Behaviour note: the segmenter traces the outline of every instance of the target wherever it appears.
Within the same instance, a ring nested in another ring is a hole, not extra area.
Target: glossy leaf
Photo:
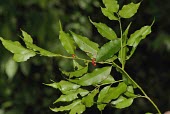
[[[69,78],[76,77],[80,77],[84,74],[87,73],[88,69],[88,66],[84,67],[78,70],[76,70],[72,72],[68,72],[61,70],[64,75],[69,76]]]
[[[119,8],[119,4],[118,4],[117,0],[103,0],[103,2],[106,8],[111,12],[118,12]]]
[[[22,62],[27,60],[31,57],[35,56],[36,54],[34,51],[24,48],[19,42],[15,41],[15,42],[8,40],[4,40],[4,39],[0,37],[0,39],[2,42],[2,43],[6,49],[10,51],[10,52],[14,54],[13,59],[18,62]]]
[[[74,54],[74,50],[77,48],[74,46],[74,41],[73,40],[69,34],[64,32],[62,29],[61,23],[60,22],[60,27],[59,38],[61,42],[62,45],[69,54]]]
[[[132,98],[128,98],[128,99],[122,96],[120,97],[115,101],[111,102],[111,104],[115,105],[116,108],[120,109],[128,107],[132,104],[134,99]]]
[[[131,3],[127,5],[124,5],[120,11],[119,10],[119,15],[123,18],[130,18],[136,14],[138,9],[140,5],[140,3],[134,4],[135,3]]]
[[[21,30],[23,38],[24,36],[24,41],[26,41],[30,43],[33,43],[33,40],[31,36],[26,32],[22,30]]]
[[[116,39],[117,37],[116,33],[112,30],[113,29],[107,26],[107,25],[103,23],[99,23],[93,22],[91,20],[91,22],[97,29],[100,34],[104,37],[110,40]]]
[[[119,39],[114,39],[116,40],[111,40],[111,41],[102,46],[98,52],[97,56],[96,61],[102,61],[112,58],[114,55],[115,54],[120,50],[121,46],[121,40]]]
[[[102,85],[111,84],[115,82],[114,78],[112,77],[114,76],[108,75],[108,77],[101,82],[100,85]]]
[[[147,35],[151,33],[151,26],[145,26],[140,29],[136,31],[132,34],[131,34],[129,39],[127,43],[127,45],[135,47],[137,47],[137,46],[142,39],[146,38]]]
[[[110,20],[118,20],[118,17],[115,16],[113,12],[112,12],[106,8],[101,8],[101,10],[104,16],[108,17]]]
[[[77,96],[78,94],[82,96],[82,97],[88,94],[90,92],[84,89],[78,88],[80,89],[75,90],[71,90],[67,91],[64,93],[66,95],[62,95],[53,103],[62,102],[67,102],[75,100],[75,99],[79,97]]]
[[[109,74],[110,74],[111,70],[112,67],[104,67],[102,68],[97,68],[91,73],[86,74],[77,80],[71,80],[71,81],[83,86],[86,86],[98,84],[104,80],[105,79],[106,79]]]
[[[55,82],[50,84],[46,84],[44,85],[50,86],[56,89],[58,89],[62,92],[65,92],[66,91],[78,89],[78,88],[81,86],[67,81],[61,80],[61,81],[57,83],[58,82]]]
[[[91,107],[94,103],[94,98],[99,91],[98,87],[97,89],[94,89],[91,93],[90,92],[87,96],[83,97],[82,102],[86,107]]]
[[[151,26],[145,26],[143,27],[139,30],[136,31],[132,34],[131,35],[127,43],[127,45],[132,46],[133,46],[132,51],[131,49],[130,55],[126,58],[128,59],[132,56],[136,49],[138,45],[142,39],[147,38],[145,37],[151,33]]]
[[[58,108],[50,108],[51,110],[55,112],[64,111],[68,111],[81,104],[81,100],[77,100],[75,101],[69,105],[65,106],[61,106]]]
[[[122,94],[126,91],[127,87],[127,85],[123,82],[119,83],[120,84],[116,87],[111,87],[107,93],[103,100],[103,103],[109,103],[112,99],[116,99]]]
[[[110,88],[110,86],[107,86],[103,88],[100,92],[98,96],[97,103],[97,107],[100,111],[104,109],[107,104],[103,104],[104,99]]]
[[[71,109],[70,113],[68,114],[82,114],[85,110],[86,108],[84,104],[80,103],[81,104],[77,105]]]
[[[76,33],[71,32],[74,39],[77,44],[81,50],[91,55],[91,58],[96,58],[97,52],[99,49],[98,50],[99,45],[96,43],[91,41],[86,37],[80,35],[74,34]]]

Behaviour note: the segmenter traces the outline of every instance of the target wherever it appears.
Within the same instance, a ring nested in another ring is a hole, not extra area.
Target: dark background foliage
[[[100,22],[98,21],[104,22],[115,29],[118,35],[119,34],[118,23],[113,21],[109,21],[106,17],[103,16],[100,10],[100,5],[103,6],[101,0],[25,0],[0,0],[0,36],[12,40],[20,40],[20,36],[21,34],[20,29],[27,31],[34,39],[34,43],[46,49],[57,53],[66,54],[61,45],[58,39],[58,35],[59,27],[58,23],[60,19],[64,29],[67,31],[71,30],[88,37],[92,40],[102,44],[108,40],[102,38],[97,32],[95,28],[91,25],[88,19],[88,15],[93,21]],[[155,102],[161,110],[163,112],[170,109],[170,91],[169,87],[170,77],[170,72],[169,68],[170,62],[170,34],[169,30],[170,24],[169,14],[170,10],[170,1],[168,0],[160,1],[162,0],[143,0],[137,14],[131,19],[122,21],[125,28],[131,20],[133,22],[130,31],[132,33],[137,29],[152,22],[155,17],[155,23],[152,30],[152,34],[148,36],[148,38],[142,41],[133,57],[127,63],[126,70],[139,85],[141,85],[148,94]],[[48,87],[42,84],[44,83],[48,83],[52,80],[58,81],[62,79],[61,73],[58,68],[70,69],[70,65],[65,63],[69,61],[61,58],[46,58],[37,56],[23,63],[15,63],[12,59],[12,54],[5,50],[1,44],[0,46],[0,114],[54,114],[49,108],[58,97],[60,93],[54,89]],[[149,111],[155,111],[150,103],[143,99],[137,99],[130,108],[127,108],[122,110],[118,110],[108,107],[102,112],[105,114],[123,114],[121,113],[132,114],[143,113]],[[89,109],[84,113],[100,113],[95,107]],[[135,2],[140,2],[136,0],[119,0],[119,4],[126,4],[132,1]]]

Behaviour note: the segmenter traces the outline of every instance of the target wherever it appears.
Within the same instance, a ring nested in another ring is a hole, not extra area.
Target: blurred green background
[[[118,35],[118,22],[110,21],[105,17],[103,16],[100,10],[100,6],[103,6],[102,0],[0,0],[0,36],[6,39],[21,41],[20,37],[21,33],[20,29],[30,33],[34,40],[34,43],[43,48],[54,52],[63,54],[67,53],[63,49],[58,39],[58,35],[59,27],[58,23],[60,19],[64,29],[66,31],[72,30],[78,34],[84,35],[101,44],[107,40],[99,35],[94,27],[90,23],[88,19],[89,15],[93,21],[100,22],[98,21],[104,22],[115,29]],[[126,70],[139,85],[141,85],[148,94],[163,112],[170,110],[170,69],[170,34],[169,30],[170,24],[170,1],[168,0],[160,1],[162,0],[143,0],[137,14],[131,19],[123,21],[124,29],[130,21],[133,21],[130,31],[132,33],[137,29],[152,22],[154,18],[156,20],[152,30],[152,34],[140,44],[136,52],[129,62],[127,62]],[[60,58],[49,58],[37,56],[23,63],[17,63],[12,60],[12,54],[9,52],[0,43],[0,114],[54,114],[49,108],[58,97],[60,95],[58,91],[42,84],[44,83],[48,83],[52,80],[58,81],[62,79],[61,73],[58,69],[60,68],[69,69],[68,60]],[[127,108],[122,110],[118,110],[108,107],[103,111],[103,114],[124,114],[122,113],[131,114],[141,114],[148,111],[156,111],[150,103],[143,99],[137,99],[130,108]],[[101,113],[94,107],[89,109],[84,113],[88,114],[92,113],[99,114]],[[120,5],[132,2],[139,2],[139,0],[119,0]]]

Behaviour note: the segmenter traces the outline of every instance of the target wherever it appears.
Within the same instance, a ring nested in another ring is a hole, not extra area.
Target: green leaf
[[[120,109],[128,107],[132,104],[134,99],[132,98],[128,98],[128,99],[122,96],[120,97],[115,101],[111,102],[111,104],[115,105],[116,108]]]
[[[6,49],[10,51],[12,53],[14,53],[13,59],[18,62],[22,62],[27,60],[31,57],[35,56],[36,54],[34,51],[24,48],[19,42],[15,41],[15,42],[8,40],[4,40],[4,39],[0,37],[0,39],[2,42],[2,43]]]
[[[56,82],[49,84],[45,84],[45,85],[55,88],[55,89],[59,89],[62,93],[66,91],[78,89],[80,86],[80,85],[75,84],[68,81],[61,80],[61,81],[57,83],[58,82]]]
[[[129,29],[131,25],[131,23],[130,23],[123,34],[122,39],[122,43],[123,47],[122,51],[123,52],[119,51],[119,60],[123,66],[125,66],[126,60],[128,49],[126,45],[128,37],[127,37],[129,30]]]
[[[135,3],[131,3],[127,5],[124,5],[120,11],[119,10],[119,15],[123,18],[130,18],[135,15],[136,12],[137,14],[137,11],[140,5],[140,3],[134,4]]]
[[[65,33],[62,29],[61,24],[60,22],[60,27],[59,38],[62,44],[66,51],[70,54],[74,54],[75,52],[73,51],[77,48],[74,46],[74,42],[70,35],[67,33]]]
[[[97,29],[100,34],[104,37],[110,40],[113,40],[117,38],[117,36],[115,32],[109,27],[105,24],[104,23],[100,23],[92,22],[91,20],[91,22]]]
[[[86,37],[84,37],[80,35],[74,34],[76,33],[71,32],[72,35],[75,41],[81,50],[91,55],[92,58],[96,58],[97,52],[99,49],[98,50],[99,45],[96,43],[91,41]]]
[[[18,65],[15,61],[10,58],[7,62],[5,66],[5,70],[7,75],[10,80],[13,79],[13,78],[15,75],[18,69]]]
[[[136,31],[132,34],[131,34],[129,39],[128,40],[127,45],[135,47],[137,47],[137,46],[142,39],[146,38],[147,35],[151,33],[151,26],[145,26],[140,29]]]
[[[21,30],[23,38],[24,36],[24,41],[31,43],[33,43],[33,40],[31,36],[26,32],[22,30]]]
[[[118,17],[115,16],[113,12],[112,12],[106,8],[101,8],[101,10],[104,16],[108,17],[110,20],[118,20]]]
[[[82,114],[85,110],[86,109],[85,104],[84,106],[81,102],[81,104],[77,105],[71,109],[70,113],[68,114]]]
[[[75,101],[69,105],[65,106],[61,106],[58,108],[50,108],[51,110],[55,112],[64,111],[68,111],[72,109],[76,106],[80,105],[81,104],[81,100],[77,100]]]
[[[86,74],[77,80],[71,80],[71,81],[83,86],[95,85],[98,84],[107,78],[111,71],[111,68],[113,67],[105,67],[101,68],[97,68],[91,73]]]
[[[84,89],[79,88],[76,90],[71,90],[64,92],[66,93],[63,93],[67,95],[62,95],[53,103],[62,102],[67,102],[75,100],[75,99],[79,97],[76,95],[80,94],[82,97],[88,94],[90,92]]]
[[[126,91],[127,87],[127,86],[124,82],[120,82],[122,83],[118,83],[120,84],[116,87],[111,87],[104,98],[102,102],[105,103],[109,103],[112,99],[116,99],[122,94]]]
[[[45,56],[52,57],[57,56],[59,55],[46,50],[39,47],[34,44],[24,41],[26,44],[27,48],[31,49],[35,51],[39,52],[40,55]]]
[[[127,90],[124,94],[125,95],[128,97],[134,97],[134,99],[137,95],[134,94],[134,91],[133,86],[129,86],[128,85]]]
[[[111,84],[115,82],[114,78],[112,77],[114,76],[108,75],[108,77],[101,82],[100,85],[102,85]]]
[[[115,54],[120,50],[121,46],[121,40],[119,39],[114,39],[116,40],[111,40],[111,41],[102,46],[98,52],[97,56],[96,61],[103,61],[109,59],[115,55],[113,54]]]
[[[151,33],[151,26],[145,26],[140,29],[136,31],[132,34],[131,34],[129,39],[128,40],[127,45],[129,46],[133,46],[132,51],[131,49],[130,55],[126,58],[128,59],[132,56],[136,49],[141,40],[147,38],[145,37]]]
[[[100,111],[103,110],[104,110],[104,109],[106,105],[107,104],[103,104],[103,101],[110,88],[110,86],[107,86],[103,88],[100,92],[98,96],[97,103],[97,107]]]
[[[106,8],[111,12],[118,12],[119,8],[119,3],[118,5],[117,0],[103,0],[103,2]]]
[[[82,69],[71,72],[62,71],[63,70],[61,70],[63,74],[67,76],[69,76],[69,78],[77,77],[81,77],[83,74],[87,73],[88,69],[88,67],[86,67],[82,68]]]
[[[97,89],[94,89],[91,93],[90,92],[87,96],[83,97],[82,102],[86,107],[91,107],[94,103],[94,98],[99,91],[98,87]]]

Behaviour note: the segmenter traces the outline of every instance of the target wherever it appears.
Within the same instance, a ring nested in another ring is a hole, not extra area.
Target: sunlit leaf
[[[77,44],[81,50],[91,55],[92,58],[96,58],[97,52],[99,49],[98,50],[99,45],[96,43],[91,41],[86,37],[80,35],[74,34],[76,33],[71,32],[74,39]]]
[[[72,109],[76,106],[80,105],[81,104],[81,100],[77,100],[75,101],[69,105],[65,106],[61,106],[58,108],[50,108],[51,110],[55,112],[64,111],[68,111]]]
[[[132,34],[131,34],[129,39],[127,43],[127,45],[135,47],[137,47],[137,46],[142,39],[146,38],[147,35],[151,33],[151,26],[145,26],[140,29],[136,31]]]
[[[78,88],[80,89],[75,90],[65,91],[65,93],[64,94],[66,95],[61,95],[54,103],[61,102],[67,102],[75,100],[75,99],[79,97],[77,96],[78,94],[82,96],[82,97],[88,94],[90,92],[84,89]]]
[[[61,23],[60,22],[60,27],[59,38],[62,44],[62,45],[69,54],[74,54],[74,51],[76,48],[74,44],[74,42],[70,35],[69,34],[64,32],[62,29]]]
[[[22,30],[21,30],[23,38],[24,38],[24,41],[31,43],[33,43],[33,40],[31,36],[26,32]]]
[[[102,68],[97,68],[91,73],[86,74],[80,78],[76,80],[71,80],[71,81],[83,86],[86,86],[98,84],[107,78],[111,71],[111,68],[113,67],[104,67]]]
[[[36,54],[34,51],[24,48],[19,42],[15,41],[15,42],[8,40],[4,40],[4,39],[0,37],[0,39],[2,42],[2,43],[6,49],[10,51],[10,52],[14,54],[13,59],[18,62],[22,62],[27,60],[31,57],[35,56]]]
[[[120,11],[119,10],[119,15],[123,18],[130,18],[135,15],[136,12],[137,14],[137,11],[140,5],[140,3],[134,4],[135,3],[131,3],[127,5],[124,5]]]
[[[103,2],[106,8],[111,12],[118,12],[119,8],[119,3],[118,5],[117,0],[103,0]]]
[[[100,92],[98,96],[97,103],[97,107],[100,111],[104,109],[107,104],[103,104],[103,101],[110,88],[110,86],[107,86],[103,88]]]
[[[98,52],[97,56],[96,61],[101,61],[109,59],[115,55],[113,54],[115,54],[120,50],[121,46],[121,40],[119,39],[114,39],[116,40],[111,40],[111,41],[103,45]]]
[[[134,98],[128,98],[128,99],[122,96],[120,96],[116,101],[112,101],[111,103],[113,106],[114,104],[116,108],[120,109],[128,107],[133,103]]]
[[[110,20],[118,20],[118,17],[115,16],[113,12],[112,12],[106,8],[101,8],[101,10],[104,16],[108,17]]]
[[[77,105],[71,109],[70,113],[68,114],[82,114],[85,110],[86,108],[84,104],[80,103],[81,104]]]
[[[140,29],[136,31],[132,34],[131,34],[129,39],[128,40],[127,45],[129,46],[133,46],[132,51],[131,49],[130,55],[126,58],[128,59],[132,56],[136,49],[141,40],[147,38],[145,37],[151,33],[151,26],[145,26]]]
[[[50,84],[46,84],[44,85],[50,86],[56,89],[58,89],[62,92],[65,92],[66,91],[78,89],[80,86],[80,85],[75,84],[68,81],[61,80],[60,82],[55,82]]]
[[[94,98],[99,91],[98,87],[97,89],[94,89],[91,93],[90,92],[87,96],[83,97],[82,102],[86,107],[91,107],[94,103]]]
[[[107,25],[103,23],[99,23],[93,22],[91,20],[91,22],[97,29],[100,34],[104,37],[110,40],[116,39],[117,37],[116,33],[112,30],[113,29],[107,26]]]

